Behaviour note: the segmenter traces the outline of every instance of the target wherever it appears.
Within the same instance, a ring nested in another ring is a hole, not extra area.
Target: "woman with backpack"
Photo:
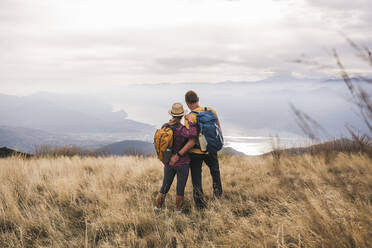
[[[155,146],[159,145],[159,150],[157,148],[158,156],[160,152],[164,157],[159,157],[164,165],[164,174],[163,183],[157,197],[156,202],[155,211],[160,211],[164,203],[166,194],[168,193],[174,179],[175,175],[177,175],[176,200],[176,213],[181,213],[182,208],[184,201],[184,191],[189,173],[189,168],[190,158],[188,152],[182,152],[186,149],[182,149],[189,139],[197,136],[196,124],[193,123],[191,118],[188,116],[184,117],[190,121],[189,129],[184,126],[181,122],[182,118],[187,114],[181,103],[174,103],[171,110],[168,111],[172,118],[156,132],[158,133],[172,130],[173,135],[172,138],[172,146],[168,148],[171,154],[177,154],[180,159],[174,164],[169,164],[169,156],[164,156],[167,153],[159,151],[160,147],[165,142],[161,140],[165,135],[159,135],[155,134]],[[163,158],[168,157],[168,159]]]

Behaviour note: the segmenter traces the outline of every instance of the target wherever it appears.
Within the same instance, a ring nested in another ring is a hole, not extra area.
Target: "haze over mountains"
[[[344,124],[348,123],[365,132],[366,128],[350,102],[351,96],[342,80],[316,80],[295,78],[286,74],[275,76],[269,79],[255,82],[191,83],[164,84],[119,86],[114,93],[109,89],[102,94],[104,101],[111,101],[118,109],[125,108],[131,118],[160,126],[168,117],[167,111],[173,102],[184,102],[184,95],[187,90],[193,89],[200,95],[200,105],[205,106],[212,106],[217,112],[222,122],[224,134],[230,136],[258,136],[279,135],[285,137],[298,137],[304,135],[296,123],[289,105],[291,103],[318,121],[326,131],[325,136],[332,137],[338,137],[346,134]],[[368,90],[372,91],[372,87],[369,86]]]
[[[126,119],[127,114],[123,111],[112,112],[112,107],[91,97],[86,97],[78,95],[66,95],[47,93],[39,93],[28,96],[20,97],[5,95],[0,95],[0,103],[2,107],[0,111],[1,118],[0,125],[16,126],[39,129],[45,131],[64,133],[122,133],[128,135],[142,135],[144,130],[150,128],[150,125]]]
[[[285,75],[281,75],[266,80],[254,82],[193,83],[128,85],[122,86],[118,85],[114,90],[108,87],[99,92],[91,92],[85,95],[77,94],[40,92],[25,96],[15,96],[0,94],[0,146],[6,146],[28,152],[32,151],[36,145],[77,145],[82,147],[95,149],[113,143],[128,140],[152,141],[154,130],[169,119],[168,110],[173,102],[184,102],[184,93],[188,90],[193,89],[199,94],[201,105],[214,107],[221,119],[224,135],[228,137],[248,137],[276,135],[283,137],[302,138],[303,134],[296,124],[289,106],[292,103],[318,121],[325,128],[327,137],[339,137],[346,134],[344,126],[347,122],[363,132],[366,128],[350,104],[350,96],[344,83],[340,80],[317,81],[290,77]],[[227,138],[227,143],[234,143],[237,139]],[[245,143],[249,141],[242,139]]]
[[[111,106],[102,102],[92,97],[77,95],[70,95],[46,93],[39,93],[28,96],[20,97],[0,94],[0,146],[6,146],[28,152],[32,151],[36,145],[76,145],[88,148],[94,148],[104,144],[107,144],[125,139],[147,139],[153,132],[153,126],[143,123],[128,119],[126,113],[122,111],[113,112]]]

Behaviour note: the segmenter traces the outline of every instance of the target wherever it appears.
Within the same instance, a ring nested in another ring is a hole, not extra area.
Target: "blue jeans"
[[[174,166],[164,166],[164,175],[163,182],[162,186],[160,190],[160,193],[165,194],[167,194],[171,186],[174,179],[175,175],[177,175],[177,183],[176,190],[177,196],[184,196],[184,191],[187,181],[189,173],[189,164],[184,164],[186,165]]]

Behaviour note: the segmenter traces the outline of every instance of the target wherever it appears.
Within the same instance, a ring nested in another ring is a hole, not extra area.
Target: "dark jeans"
[[[195,203],[198,208],[205,208],[205,203],[203,195],[202,182],[202,165],[204,161],[209,168],[213,183],[213,192],[215,197],[220,197],[222,193],[222,187],[219,167],[219,163],[217,153],[210,153],[206,154],[190,154],[191,161],[190,164],[191,173],[193,186],[193,195]]]
[[[160,190],[160,193],[165,194],[167,194],[171,186],[174,179],[175,175],[177,175],[177,181],[176,192],[177,196],[184,196],[184,191],[187,181],[189,173],[189,164],[184,164],[186,165],[174,166],[164,166],[164,175],[163,182],[162,186]]]

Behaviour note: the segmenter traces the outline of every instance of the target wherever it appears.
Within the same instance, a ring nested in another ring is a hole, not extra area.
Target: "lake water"
[[[269,152],[275,148],[288,148],[304,146],[308,145],[309,141],[305,139],[295,138],[279,138],[281,139],[270,137],[255,137],[251,136],[247,137],[225,136],[225,146],[230,147],[234,149],[247,155],[258,155],[263,154]]]

